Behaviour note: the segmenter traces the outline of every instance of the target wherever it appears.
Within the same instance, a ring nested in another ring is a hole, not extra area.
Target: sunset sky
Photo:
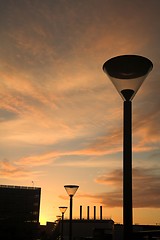
[[[115,56],[126,54],[132,54],[141,55],[150,59],[153,64],[153,69],[143,84],[133,100],[133,189],[134,223],[143,224],[153,224],[160,223],[160,154],[159,150],[160,134],[160,0],[31,0],[0,0],[0,122],[0,184],[41,187],[42,190],[40,216],[41,223],[56,220],[56,215],[60,215],[59,206],[69,206],[69,198],[64,188],[65,184],[76,184],[80,186],[74,198],[73,213],[74,218],[79,218],[79,206],[83,205],[83,217],[86,218],[86,208],[90,205],[90,217],[93,217],[93,206],[97,206],[97,218],[99,214],[99,206],[103,205],[103,218],[111,218],[117,223],[123,223],[122,210],[122,165],[123,101],[110,81],[102,70],[102,66],[105,61]],[[69,217],[69,208],[64,216]]]

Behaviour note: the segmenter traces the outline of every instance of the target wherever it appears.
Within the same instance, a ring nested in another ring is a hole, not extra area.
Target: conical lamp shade
[[[67,207],[64,207],[63,206],[59,207],[59,208],[61,212],[61,213],[65,213],[67,209]]]
[[[74,196],[74,195],[79,187],[80,186],[74,185],[65,185],[64,187],[66,190],[69,196]]]
[[[144,57],[136,55],[122,55],[110,59],[104,63],[103,68],[104,71],[112,82],[123,99],[124,100],[132,100],[138,90],[149,73],[152,70],[153,66],[152,62],[148,59]]]

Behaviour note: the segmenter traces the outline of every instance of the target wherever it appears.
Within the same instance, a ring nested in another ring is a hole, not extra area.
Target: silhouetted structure
[[[72,236],[74,240],[83,240],[87,239],[100,240],[113,240],[114,225],[114,221],[110,219],[106,220],[82,219],[83,220],[77,219],[72,219]],[[52,237],[49,239],[54,240],[58,239],[58,236],[60,236],[60,227],[61,219],[58,223],[57,221],[57,226],[56,226],[52,236]],[[69,220],[65,219],[64,222],[64,239],[68,240],[69,238]]]
[[[113,240],[114,226],[114,221],[111,219],[102,219],[102,206],[100,206],[100,215],[97,219],[96,209],[96,206],[94,206],[94,218],[91,218],[90,213],[90,208],[91,207],[87,206],[87,213],[86,218],[83,218],[82,210],[82,206],[80,206],[80,218],[78,219],[72,219],[72,238],[75,240],[84,240],[88,239],[99,240]],[[50,240],[57,240],[60,236],[60,227],[62,222],[61,218],[55,222],[55,226],[53,230],[53,234],[51,235]],[[70,239],[70,234],[69,230],[70,224],[70,219],[63,219],[63,239],[66,240]]]
[[[4,240],[13,239],[17,239],[15,240],[21,239],[25,240],[26,239],[30,239],[30,240],[35,238],[38,230],[39,222],[40,197],[41,193],[41,188],[32,187],[16,186],[0,185],[0,239],[6,239]]]
[[[159,240],[160,238],[160,225],[133,225],[133,240]],[[123,240],[123,225],[121,224],[115,224],[114,227],[114,240]]]
[[[64,187],[66,191],[70,197],[70,216],[69,231],[69,240],[72,240],[72,215],[73,201],[73,197],[78,189],[80,187],[77,185],[65,185]]]
[[[126,240],[132,239],[133,231],[132,197],[132,101],[135,95],[143,82],[151,70],[152,70],[153,66],[152,62],[148,59],[144,57],[136,55],[122,55],[110,59],[104,63],[103,68],[104,71],[112,82],[115,87],[122,98],[124,102],[123,107],[124,105],[123,116],[123,226],[123,239]]]

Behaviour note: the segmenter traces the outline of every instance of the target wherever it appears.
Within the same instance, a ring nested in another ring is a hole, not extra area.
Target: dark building
[[[82,213],[82,206],[80,206],[80,218],[78,219],[72,219],[72,238],[75,240],[103,240],[113,240],[114,228],[114,221],[111,219],[103,219],[102,212],[102,206],[100,206],[100,215],[98,219],[96,216],[96,206],[94,206],[94,217],[90,219],[90,208],[91,207],[87,206],[87,218],[83,218]],[[56,222],[56,223],[53,229],[52,234],[50,237],[50,240],[55,240],[61,237],[62,235],[62,229],[63,229],[63,238],[64,240],[68,240],[69,238],[69,230],[70,220],[68,219],[64,219],[62,223],[62,218],[59,218]],[[63,224],[63,228],[62,228],[62,224]]]
[[[83,219],[84,220],[77,219],[73,219],[72,222],[72,231],[73,239],[76,240],[84,240],[88,239],[97,240],[113,240],[114,225],[114,221],[111,219],[99,220],[89,219],[91,220]],[[50,240],[55,240],[59,238],[60,238],[61,234],[62,220],[57,220],[57,222],[53,229],[52,234],[50,238]],[[65,219],[63,221],[63,238],[64,240],[68,240],[69,238],[69,220]]]
[[[135,240],[160,240],[160,225],[133,225],[133,235],[132,239]],[[115,224],[114,227],[114,240],[123,240],[123,225],[121,224]]]
[[[32,187],[16,186],[0,185],[0,240],[2,236],[5,239],[28,239],[29,236],[31,238],[29,239],[34,239],[35,235],[36,235],[39,224],[40,197],[41,195],[41,188]]]

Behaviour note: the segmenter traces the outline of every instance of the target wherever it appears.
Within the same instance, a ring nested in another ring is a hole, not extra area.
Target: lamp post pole
[[[110,59],[104,63],[103,68],[104,71],[108,76],[114,85],[124,101],[124,105],[123,114],[124,112],[123,121],[123,240],[130,240],[133,238],[132,227],[133,223],[132,210],[132,100],[136,93],[140,87],[144,80],[152,69],[153,65],[151,61],[144,57],[136,55],[121,55],[123,56],[118,56]]]
[[[64,213],[66,212],[67,208],[68,207],[59,207],[60,210],[62,214],[61,228],[61,240],[63,240],[63,233],[64,219]]]
[[[73,197],[79,187],[78,185],[65,185],[64,187],[66,191],[70,197],[70,214],[69,229],[69,240],[72,240],[72,216],[73,202]]]
[[[124,108],[123,127],[123,204],[124,232],[124,239],[131,239],[132,233],[132,225],[133,219],[132,214],[133,216],[132,209],[132,102],[129,100],[127,98],[124,102]]]
[[[70,235],[69,240],[72,240],[72,215],[73,201],[73,195],[70,195],[70,216],[69,229],[69,237]]]
[[[63,225],[64,221],[63,223],[64,219],[64,213],[62,213],[62,218],[61,231],[61,240],[63,240]]]

